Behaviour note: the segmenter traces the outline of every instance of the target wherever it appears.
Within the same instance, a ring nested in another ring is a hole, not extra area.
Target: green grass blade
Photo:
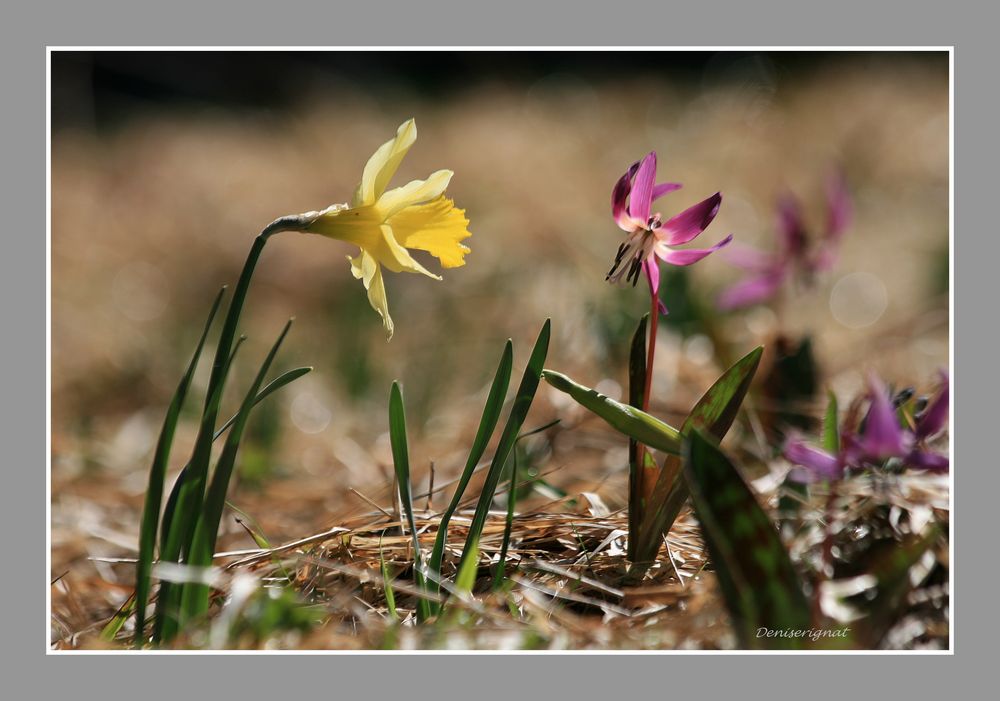
[[[106,642],[113,642],[128,618],[132,615],[135,610],[135,606],[136,596],[134,591],[125,602],[119,608],[114,615],[102,629],[100,635],[100,639]]]
[[[456,592],[463,593],[471,593],[475,583],[478,570],[479,540],[477,537],[466,543],[456,576],[455,585]],[[469,556],[466,557],[467,552]]]
[[[176,510],[176,506],[179,495],[190,475],[190,462],[182,470],[174,484],[163,512],[161,552],[169,552],[166,537],[171,530],[171,526]],[[254,407],[268,396],[298,378],[310,372],[312,368],[304,367],[288,371],[268,383],[258,394],[254,402]],[[160,608],[166,606],[166,601],[173,601],[176,609],[178,590],[171,591],[173,584],[169,582],[162,582],[160,595],[164,603]],[[238,418],[240,412],[236,412],[214,435],[212,440],[218,440],[225,432]],[[161,634],[154,635],[154,640],[161,640],[162,634],[163,617],[158,614],[157,619],[157,626],[161,629]],[[237,341],[230,358],[230,363],[244,338]]]
[[[628,439],[629,453],[628,514],[628,525],[627,556],[630,561],[634,560],[634,552],[643,512],[642,495],[642,476],[645,465],[646,448],[632,437]],[[645,395],[647,351],[646,340],[649,313],[641,318],[633,335],[630,350],[628,376],[629,405],[640,410],[644,403]]]
[[[513,464],[508,493],[508,499],[505,526],[499,558],[494,576],[493,589],[498,590],[502,585],[505,575],[505,564],[511,536],[516,505],[517,491],[517,480],[518,470],[517,451],[516,446],[512,453]]]
[[[404,405],[400,385],[394,381],[391,387],[389,409],[390,441],[400,498],[411,534],[414,551],[414,563],[413,568],[415,585],[422,591],[427,591],[423,560],[416,525],[412,497]],[[417,618],[420,623],[427,620],[432,612],[426,597],[419,597],[417,603]]]
[[[200,511],[187,521],[175,518],[180,511],[180,505],[191,499],[196,487],[192,482],[195,476],[194,461],[198,451],[196,443],[194,454],[181,471],[172,489],[163,513],[161,524],[160,562],[180,562],[182,558],[184,543],[189,534],[193,537],[193,529],[191,521],[200,517]],[[178,630],[181,592],[179,587],[168,581],[161,581],[159,589],[154,619],[153,642],[158,643],[172,638]],[[226,373],[233,362],[246,337],[241,335],[236,341],[227,358]],[[214,391],[220,394],[223,389],[222,385],[217,385]],[[199,437],[204,424],[203,416]],[[213,442],[217,436],[213,435]],[[198,497],[200,503],[202,497]]]
[[[253,402],[254,406],[258,404],[271,394],[297,379],[312,371],[314,368],[306,366],[287,371],[270,382],[259,392]],[[232,415],[214,434],[213,440],[217,440],[237,419],[239,413]]]
[[[396,606],[394,591],[392,585],[392,578],[389,572],[387,564],[384,558],[380,537],[379,550],[380,567],[387,607],[390,615],[393,621],[398,623],[400,619]]]
[[[224,286],[216,296],[193,355],[183,376],[175,391],[166,414],[157,443],[151,468],[140,527],[138,560],[136,569],[135,602],[136,620],[134,645],[140,648],[144,643],[145,615],[151,584],[150,578],[167,468],[178,419],[208,334],[225,293]]]
[[[835,455],[839,453],[840,449],[840,440],[838,420],[838,405],[836,397],[832,391],[828,391],[828,403],[823,424],[822,445],[825,450]]]
[[[511,455],[513,464],[508,489],[508,498],[505,524],[498,564],[494,576],[493,588],[495,591],[501,589],[505,576],[505,564],[511,538],[519,485],[518,478],[519,470],[517,454],[517,444],[524,439],[544,431],[560,423],[561,419],[556,419],[544,425],[523,433],[519,435]]]
[[[534,398],[539,383],[543,373],[544,363],[547,356],[552,321],[547,318],[539,334],[524,372],[506,423],[498,443],[497,449],[487,474],[468,533],[459,565],[459,573],[465,567],[471,567],[470,561],[475,561],[478,556],[478,544],[505,465],[515,444],[520,431]]]
[[[680,479],[682,462],[679,457],[668,455],[645,508],[645,513],[638,528],[632,568],[628,577],[634,580],[642,575],[654,561],[662,543],[662,538],[672,526],[689,494],[686,480]],[[693,407],[682,427],[682,433],[686,434],[696,428],[706,431],[717,440],[721,441],[734,421],[756,373],[763,351],[763,347],[758,347],[731,366],[709,389]]]
[[[451,519],[460,502],[478,464],[484,453],[501,415],[511,376],[513,359],[512,342],[508,339],[506,343],[484,407],[479,426],[466,464],[450,503],[441,516],[437,535],[429,563],[429,570],[434,577],[428,584],[434,592],[438,592],[442,560],[447,538],[447,529]]]
[[[205,567],[211,564],[230,482],[245,428],[263,382],[292,324],[290,319],[276,340],[258,372],[242,403],[236,419],[228,435],[204,500],[203,510],[195,527],[190,554],[186,560],[187,564],[196,567]],[[193,618],[208,611],[210,590],[207,585],[193,582],[184,584],[181,597],[182,607],[182,620]]]
[[[689,485],[697,517],[740,644],[746,648],[797,648],[803,646],[804,638],[784,637],[756,637],[756,631],[762,627],[774,630],[807,629],[811,627],[811,611],[799,578],[773,524],[759,504],[754,494],[735,467],[713,441],[695,428],[685,440],[684,473]]]
[[[541,375],[551,386],[569,395],[580,404],[603,419],[614,428],[625,435],[647,446],[672,454],[679,454],[681,449],[681,435],[679,431],[668,424],[640,410],[616,401],[588,387],[577,383],[563,374],[547,369]]]

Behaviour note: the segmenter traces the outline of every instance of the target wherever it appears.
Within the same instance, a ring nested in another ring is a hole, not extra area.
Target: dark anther
[[[616,255],[615,261],[613,265],[606,276],[606,280],[609,280],[615,272],[619,266],[622,260],[625,251],[628,246],[624,243],[620,244],[620,245]]]
[[[639,280],[642,262],[638,256],[632,262],[626,280],[632,282],[633,287],[636,286]]]

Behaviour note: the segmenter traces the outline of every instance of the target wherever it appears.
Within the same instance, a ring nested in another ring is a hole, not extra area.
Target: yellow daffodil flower
[[[393,272],[421,273],[438,280],[442,278],[430,272],[412,257],[408,249],[423,250],[436,257],[445,269],[464,265],[464,256],[471,250],[461,242],[470,235],[464,210],[455,207],[454,202],[443,194],[453,174],[450,170],[437,170],[425,180],[414,180],[401,187],[387,190],[389,182],[417,136],[415,121],[411,119],[399,126],[395,137],[378,148],[368,161],[350,204],[337,204],[320,211],[279,219],[270,228],[270,234],[282,229],[322,235],[356,245],[361,251],[356,257],[348,256],[354,277],[363,281],[370,304],[381,315],[388,337],[393,335],[393,323],[389,313],[382,273],[383,267]]]

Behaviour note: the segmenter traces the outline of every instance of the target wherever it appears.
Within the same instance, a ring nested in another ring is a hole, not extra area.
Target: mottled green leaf
[[[568,394],[580,404],[603,419],[614,428],[625,435],[647,446],[673,454],[680,454],[681,435],[679,431],[668,424],[640,410],[616,401],[588,387],[579,384],[563,374],[550,370],[545,370],[542,376],[553,387]]]
[[[644,516],[640,523],[629,579],[634,580],[643,574],[656,558],[664,535],[669,531],[689,494],[686,480],[680,479],[682,462],[678,456],[668,455],[646,506]],[[685,435],[695,428],[707,431],[713,438],[722,441],[735,419],[758,368],[763,348],[758,347],[743,357],[726,371],[695,404],[681,428]]]
[[[811,628],[811,612],[799,577],[773,524],[757,501],[755,495],[734,466],[714,442],[697,428],[685,440],[684,474],[689,486],[697,517],[740,644],[747,648],[797,648],[805,646],[806,638],[784,637],[761,637],[756,634],[762,628],[780,631],[804,630]]]

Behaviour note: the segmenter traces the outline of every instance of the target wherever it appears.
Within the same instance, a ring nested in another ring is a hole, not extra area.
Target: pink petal
[[[816,479],[829,480],[838,479],[842,473],[842,468],[836,456],[809,445],[796,437],[787,442],[783,451],[786,459],[795,465],[806,468],[806,471],[793,471],[791,477],[797,481],[812,481]],[[807,479],[799,479],[804,476]]]
[[[852,217],[852,204],[846,181],[842,173],[837,173],[827,182],[827,204],[828,210],[826,236],[830,241],[838,241],[849,225]]]
[[[737,243],[726,250],[725,259],[735,267],[752,272],[763,272],[775,269],[778,258],[772,254],[743,244]]]
[[[631,228],[626,209],[626,202],[631,190],[631,181],[637,171],[639,166],[639,162],[635,162],[630,166],[628,170],[619,180],[613,189],[612,196],[612,215],[621,229],[631,232]]]
[[[691,207],[665,222],[661,228],[667,233],[665,240],[668,245],[678,245],[689,242],[705,230],[718,213],[722,198],[721,193],[716,193],[707,199]]]
[[[779,199],[778,206],[778,223],[779,249],[782,255],[788,257],[796,257],[804,253],[806,242],[806,235],[799,202],[792,194],[786,194]]]
[[[759,276],[745,278],[726,289],[718,296],[717,305],[721,310],[730,310],[750,306],[770,299],[777,291],[783,282],[785,275],[783,269],[777,269],[773,272]]]
[[[896,413],[885,387],[873,373],[869,378],[869,394],[871,405],[865,424],[865,431],[859,446],[865,457],[878,460],[894,457],[904,457],[907,453],[911,442],[900,426]]]
[[[682,184],[678,183],[662,183],[654,186],[652,190],[651,202],[654,202],[662,196],[671,192],[678,190],[682,188]]]
[[[654,258],[650,257],[643,261],[642,266],[646,276],[652,296],[658,296],[660,274],[659,263]]]
[[[643,158],[635,177],[629,204],[629,212],[632,218],[644,223],[648,222],[652,198],[652,193],[655,181],[657,159],[655,151]]]
[[[669,313],[667,308],[659,297],[658,291],[659,289],[660,273],[659,264],[653,257],[644,261],[642,265],[650,288],[650,292],[652,297],[656,298],[659,313],[665,315]]]
[[[919,469],[925,469],[929,471],[940,473],[949,471],[950,465],[949,457],[927,451],[915,450],[908,455],[905,461],[909,466]]]
[[[935,435],[943,429],[949,413],[949,378],[947,373],[942,373],[942,387],[938,396],[925,410],[918,421],[916,427],[916,432],[919,438],[927,438]]]
[[[674,250],[669,249],[662,242],[657,244],[654,249],[656,255],[666,262],[674,265],[685,266],[693,264],[697,262],[730,243],[734,236],[731,234],[711,248],[705,249],[696,249]]]

